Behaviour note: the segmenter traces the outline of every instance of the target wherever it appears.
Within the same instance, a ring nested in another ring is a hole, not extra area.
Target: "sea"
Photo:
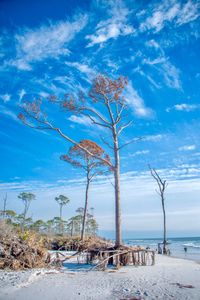
[[[170,238],[166,241],[169,243],[166,248],[170,249],[170,255],[173,257],[182,258],[196,261],[200,263],[200,237],[183,237],[179,238]],[[158,243],[162,243],[162,239],[156,238],[147,238],[145,239],[125,239],[124,242],[127,245],[137,245],[145,247],[145,248],[148,247],[153,250],[157,250],[158,248]],[[184,249],[185,247],[186,251]]]

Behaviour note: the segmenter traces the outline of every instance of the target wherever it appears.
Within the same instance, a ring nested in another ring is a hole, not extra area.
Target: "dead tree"
[[[71,147],[67,155],[62,155],[60,158],[65,161],[69,163],[75,167],[81,168],[85,171],[86,175],[86,180],[85,201],[83,217],[81,233],[81,240],[84,240],[86,218],[88,211],[88,200],[90,184],[98,175],[102,175],[107,171],[103,169],[108,165],[96,158],[90,155],[86,152],[81,149],[76,145],[72,147]],[[82,140],[79,144],[93,154],[98,157],[105,157],[104,151],[100,146],[93,142],[89,140]]]
[[[58,127],[48,120],[47,116],[42,109],[42,101],[41,99],[31,102],[25,101],[21,107],[21,112],[18,117],[27,126],[40,130],[51,130],[57,133],[66,140],[84,151],[89,155],[96,158],[105,163],[112,169],[114,176],[115,204],[115,218],[116,238],[115,243],[117,248],[122,244],[121,225],[120,191],[120,150],[132,142],[133,142],[139,139],[135,138],[121,145],[119,142],[119,137],[123,130],[131,125],[132,121],[127,120],[127,114],[124,112],[128,110],[127,102],[123,94],[125,88],[128,83],[126,78],[120,76],[118,79],[114,80],[100,74],[93,82],[92,88],[87,96],[81,94],[76,98],[70,94],[65,95],[64,99],[59,99],[55,96],[51,96],[49,100],[51,102],[59,104],[62,110],[87,117],[94,125],[105,128],[110,135],[109,142],[103,137],[102,139],[105,144],[111,149],[113,158],[113,163],[106,157],[99,157],[94,154],[70,137],[70,126],[66,134]]]
[[[6,212],[7,200],[7,199],[7,192],[3,200],[3,217],[5,220],[6,216]]]
[[[165,202],[165,191],[167,187],[168,184],[167,184],[166,180],[162,180],[158,173],[155,169],[151,168],[150,164],[149,167],[152,176],[155,180],[156,181],[158,186],[158,190],[156,190],[161,199],[163,215],[163,254],[167,254],[167,250],[166,243],[167,245],[166,230],[166,219]]]

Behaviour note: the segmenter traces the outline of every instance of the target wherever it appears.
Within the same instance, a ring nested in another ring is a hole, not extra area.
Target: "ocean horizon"
[[[167,237],[168,247],[170,251],[170,256],[180,258],[187,259],[195,261],[200,262],[200,236],[176,236],[170,237],[171,236]],[[140,237],[140,233],[133,233],[131,238],[131,234],[124,234],[125,238],[123,238],[123,243],[130,246],[141,246],[147,248],[147,247],[151,249],[156,251],[158,248],[158,243],[162,243],[163,239],[161,234],[157,232],[154,234],[157,236],[142,237],[146,235],[142,232]],[[106,232],[99,234],[101,236],[114,241],[114,237],[113,232],[108,232],[110,233]],[[186,248],[186,251],[183,249]]]
[[[170,250],[170,254],[171,256],[181,258],[193,260],[199,262],[200,262],[200,237],[170,237],[167,239],[168,245],[168,249]],[[124,238],[124,243],[129,246],[132,245],[136,246],[137,245],[142,246],[146,248],[147,247],[153,250],[157,250],[158,246],[158,243],[162,243],[163,238],[126,238],[125,240]],[[184,249],[185,247],[186,251]]]

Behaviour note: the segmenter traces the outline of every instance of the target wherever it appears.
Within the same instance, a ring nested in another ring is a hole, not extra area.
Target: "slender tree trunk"
[[[25,203],[23,215],[23,219],[21,225],[21,230],[24,231],[24,229],[25,221],[28,209],[28,204],[26,201]]]
[[[62,205],[60,205],[60,219],[62,219]]]
[[[163,217],[163,226],[164,224],[163,231],[163,254],[166,254],[167,253],[166,244],[167,240],[166,239],[166,216],[164,204],[164,198],[162,195],[162,201]]]
[[[7,198],[7,192],[4,199],[3,213],[3,217],[5,220],[6,216],[6,212]]]
[[[63,234],[63,229],[62,216],[62,205],[60,205],[60,234],[64,235]]]
[[[74,226],[74,221],[72,219],[71,224],[71,238],[73,236]]]
[[[114,129],[114,134],[113,132],[114,142],[114,147],[115,165],[114,171],[115,193],[115,227],[116,235],[115,246],[118,247],[123,244],[122,243],[121,224],[121,216],[120,197],[120,163],[119,152],[118,139],[115,128]]]
[[[85,203],[84,212],[82,226],[81,235],[81,239],[83,242],[84,238],[85,228],[86,220],[88,205],[88,197],[89,189],[90,181],[87,175],[87,181],[85,195]]]

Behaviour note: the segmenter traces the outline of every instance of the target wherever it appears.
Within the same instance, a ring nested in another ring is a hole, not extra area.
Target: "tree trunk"
[[[60,219],[62,219],[62,205],[60,205]]]
[[[116,237],[115,242],[115,246],[118,247],[123,244],[122,243],[121,224],[121,217],[120,198],[120,163],[119,154],[118,139],[115,128],[114,131],[113,135],[114,139],[114,151],[115,163],[114,174],[114,178],[115,186],[114,184],[115,190],[115,231]]]
[[[162,201],[163,217],[163,226],[164,224],[163,231],[163,254],[167,254],[166,243],[167,242],[166,237],[166,216],[164,204],[164,199],[162,196]]]
[[[74,226],[74,221],[72,219],[71,224],[71,238],[73,236]]]
[[[62,216],[62,205],[60,205],[60,234],[63,235],[63,229]]]
[[[3,213],[3,217],[5,220],[6,216],[6,211],[7,197],[7,192],[6,195],[4,199]]]
[[[26,201],[25,203],[23,215],[23,219],[21,225],[21,231],[24,231],[25,222],[26,216],[28,209],[28,204]]]
[[[85,195],[85,203],[84,212],[82,226],[81,235],[81,239],[83,242],[84,238],[85,228],[86,220],[88,205],[88,196],[90,181],[87,176],[87,181]]]

